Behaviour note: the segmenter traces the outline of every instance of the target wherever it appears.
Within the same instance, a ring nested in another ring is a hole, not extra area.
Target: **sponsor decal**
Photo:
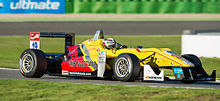
[[[182,68],[173,68],[174,75],[177,80],[181,80],[185,77],[184,76]]]
[[[1,2],[1,0],[0,1],[0,8],[4,8],[2,9],[0,9],[0,13],[47,13],[60,14],[64,14],[65,12],[65,0],[5,0]]]
[[[162,77],[154,76],[146,76],[146,79],[155,79],[153,80],[158,79],[162,79]]]
[[[62,71],[62,75],[69,75],[69,71]]]
[[[30,41],[40,41],[40,32],[30,32]]]
[[[69,72],[69,75],[87,75],[85,76],[93,75],[91,73],[83,72]]]
[[[100,48],[92,48],[87,51],[91,52],[89,51],[94,51],[94,50],[98,52],[100,51]]]
[[[103,77],[104,76],[106,61],[106,51],[99,51],[98,62],[98,69],[97,76],[99,77]]]
[[[92,61],[70,61],[69,63],[69,67],[90,67],[88,66],[97,67],[98,66],[94,60],[94,62]]]
[[[101,63],[106,63],[106,51],[100,51],[99,53],[99,57],[98,62]]]
[[[12,10],[17,9],[22,9],[26,10],[24,9],[42,10],[55,10],[59,9],[60,3],[61,2],[52,2],[49,0],[44,1],[46,2],[36,2],[29,0],[20,0],[17,2],[11,2],[10,7]]]
[[[40,49],[40,32],[30,32],[30,48],[33,49]]]
[[[188,65],[194,65],[192,63],[179,55],[171,51],[164,50],[163,52],[164,52],[170,55],[179,59],[181,59],[182,62]],[[172,66],[172,63],[171,64]]]
[[[182,68],[173,68],[174,75],[175,74],[183,74],[183,72]]]
[[[144,66],[143,77],[144,75],[143,80],[149,81],[153,80],[154,81],[164,81],[164,70],[161,70],[160,74],[158,75],[156,74],[150,66],[150,65],[145,64]]]
[[[89,51],[98,50],[96,48],[92,48],[87,51]]]
[[[185,59],[183,59],[182,62],[189,65],[195,65],[193,64],[189,61]]]
[[[38,44],[40,43],[36,42],[32,42],[32,47],[33,49],[37,49],[39,45]]]
[[[183,59],[182,58],[181,56],[177,54],[172,51],[165,50],[162,52],[164,52],[170,55],[179,59]]]

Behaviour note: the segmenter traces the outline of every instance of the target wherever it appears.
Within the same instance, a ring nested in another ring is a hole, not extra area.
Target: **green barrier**
[[[191,6],[192,8],[191,3],[189,0],[182,0],[184,1],[179,1],[175,2],[175,5],[174,10],[175,8],[174,13],[190,13],[191,11]]]
[[[203,10],[203,13],[220,13],[220,1],[218,0],[219,1],[213,0],[210,1],[205,3],[204,4],[203,8],[204,6]]]
[[[159,6],[158,8],[159,4],[157,1],[153,0],[148,0],[144,1],[144,0],[141,2],[141,13],[158,13],[158,12]]]
[[[190,13],[202,13],[203,11],[203,2],[201,1],[196,0],[192,0],[191,11]]]
[[[220,13],[220,0],[66,0],[66,13],[143,13],[147,14],[154,13]]]
[[[73,0],[66,0],[66,13],[73,13]]]
[[[117,13],[141,13],[141,5],[140,7],[141,4],[142,3],[137,0],[117,0]]]
[[[174,12],[175,2],[172,1],[174,0],[169,0],[163,1],[165,0],[159,0],[159,6],[158,4],[159,10],[158,8],[158,13],[173,13]]]
[[[92,13],[92,10],[91,10],[93,6],[92,5],[92,1],[90,0],[74,0],[73,4],[74,2],[74,13]]]
[[[75,0],[74,3],[74,13],[116,13],[116,1],[114,0]]]
[[[116,0],[104,0],[96,1],[98,0],[93,0],[92,3],[92,7],[93,5],[92,9],[92,13],[116,13]]]

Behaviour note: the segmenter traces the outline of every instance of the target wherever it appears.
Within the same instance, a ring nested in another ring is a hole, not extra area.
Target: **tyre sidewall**
[[[43,52],[39,50],[36,50],[28,49],[26,50],[21,54],[19,62],[19,69],[21,74],[26,77],[39,77],[43,76],[43,75],[46,71],[47,64],[46,62],[46,58]],[[33,66],[31,71],[26,73],[24,71],[22,68],[23,68],[22,62],[24,61],[22,60],[23,58],[26,54],[30,54],[32,56],[33,60]]]
[[[37,61],[36,56],[33,50],[29,49],[28,49],[24,51],[20,57],[19,66],[20,70],[19,68],[21,74],[25,76],[26,77],[30,77],[34,76],[34,75],[36,72],[36,66],[37,68],[36,64],[37,66]],[[32,56],[33,60],[33,67],[31,71],[27,73],[25,73],[23,69],[23,64],[22,66],[23,62],[22,64],[23,60],[22,61],[23,57],[27,54],[30,54]]]
[[[186,59],[192,63],[196,66],[201,66],[202,68],[202,64],[200,60],[196,55],[190,54],[186,54],[181,56]]]
[[[139,63],[139,60],[135,55],[131,54],[122,54],[120,55],[115,59],[114,64],[113,70],[114,76],[115,76],[117,80],[122,81],[133,81],[137,78],[137,74],[138,76],[140,71],[140,66],[138,65],[141,65],[137,63]],[[116,63],[119,58],[120,58],[122,57],[127,59],[127,60],[130,64],[130,71],[127,75],[123,77],[119,77],[116,71],[116,64],[118,63]],[[137,61],[134,61],[135,60]]]

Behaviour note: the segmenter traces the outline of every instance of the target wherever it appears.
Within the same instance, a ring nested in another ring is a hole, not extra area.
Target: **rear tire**
[[[45,55],[41,50],[27,49],[21,54],[19,64],[19,68],[20,72],[23,76],[30,78],[39,78],[43,76],[47,69],[47,60]]]
[[[124,81],[129,82],[136,80],[137,78],[140,74],[141,68],[139,60],[135,55],[131,54],[122,54],[120,55],[115,59],[113,69],[113,73],[116,79],[120,81]]]

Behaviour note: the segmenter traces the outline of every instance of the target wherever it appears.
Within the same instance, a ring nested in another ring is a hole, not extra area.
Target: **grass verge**
[[[0,21],[10,21],[8,22],[13,21],[220,21],[220,18],[13,18],[15,19],[11,18],[10,19],[8,18],[1,18]]]
[[[151,47],[158,48],[169,48],[175,52],[179,54],[181,53],[181,36],[175,35],[160,35],[154,36],[156,35],[152,36],[111,36],[117,40],[117,42],[127,45],[130,47],[142,46],[146,48],[153,48]],[[20,54],[26,49],[29,48],[29,36],[0,36],[0,48],[1,46],[0,53],[0,67],[13,68],[18,68],[18,63]],[[41,49],[45,52],[64,52],[64,39],[46,38],[41,38]],[[218,73],[219,70],[220,72],[220,59],[218,58],[206,58],[202,57],[201,60],[203,64],[204,69],[210,74],[213,70],[217,70],[217,76],[219,79],[220,77],[220,73]],[[92,36],[76,36],[76,43],[78,44],[89,38],[92,38]],[[172,71],[168,70],[165,71],[166,75],[171,76],[173,75]],[[106,36],[109,37],[111,37],[110,36]]]
[[[0,82],[0,90],[1,88],[0,96],[0,100],[3,101],[39,101],[76,101],[74,100],[83,101],[91,101],[104,100],[117,101],[121,100],[130,101],[150,100],[165,101],[184,101],[188,100],[201,101],[199,100],[207,101],[211,101],[220,100],[220,89],[194,89],[174,88],[149,87],[145,86],[135,86],[113,85],[106,85],[84,84],[78,84],[67,82],[55,82],[41,81],[19,80],[1,79]]]

